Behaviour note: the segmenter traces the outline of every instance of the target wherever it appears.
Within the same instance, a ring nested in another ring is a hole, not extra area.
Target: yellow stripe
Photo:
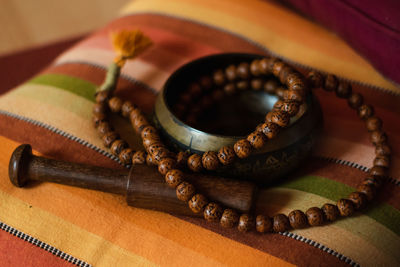
[[[131,3],[124,9],[123,14],[147,12],[162,13],[185,18],[216,26],[241,35],[264,45],[274,52],[299,63],[342,76],[347,78],[398,91],[397,87],[385,79],[366,61],[355,52],[339,38],[326,30],[289,11],[284,11],[276,5],[263,1],[220,1],[206,0],[202,1],[188,0],[173,0],[169,1],[157,0],[139,0]],[[312,39],[317,45],[310,45],[311,42],[303,41]],[[279,31],[273,31],[279,25]],[[288,21],[293,23],[284,23]],[[301,32],[301,38],[298,37]]]
[[[0,205],[1,211],[0,216],[0,220],[15,228],[57,248],[73,256],[83,260],[95,266],[132,266],[132,264],[144,266],[156,266],[155,264],[144,258],[119,247],[108,241],[102,238],[60,218],[38,208],[0,191]]]
[[[79,235],[84,230],[92,233],[115,245],[135,254],[148,259],[157,264],[166,265],[211,266],[224,264],[240,266],[246,265],[261,266],[293,266],[280,259],[235,241],[229,239],[193,224],[163,213],[127,207],[124,198],[120,196],[48,183],[44,183],[31,188],[20,189],[12,186],[8,180],[6,166],[12,151],[17,144],[1,136],[0,141],[3,145],[0,155],[0,188],[1,196],[0,201],[7,204],[7,209],[2,210],[0,217],[3,221],[42,240],[52,244],[63,245],[48,239],[72,239],[76,242],[81,242]],[[104,253],[104,258],[113,257],[108,255],[107,247],[103,249],[101,244],[95,243],[100,254]],[[69,238],[69,229],[64,227],[63,223],[78,227],[70,230],[77,232],[71,234],[72,238]],[[90,255],[73,254],[93,263]],[[26,213],[24,205],[33,206],[34,212]],[[48,227],[47,223],[55,224],[55,228]],[[68,252],[69,246],[59,247]],[[24,201],[22,205],[17,205],[19,201]],[[25,218],[25,213],[29,215],[29,219]],[[53,218],[59,218],[56,224]]]
[[[370,265],[376,262],[382,263],[385,262],[385,266],[397,266],[400,262],[400,256],[398,252],[400,249],[400,240],[398,236],[388,229],[374,220],[365,215],[360,215],[344,219],[323,227],[315,227],[293,231],[300,235],[313,240],[349,257],[362,265]],[[262,198],[260,201],[267,210],[269,214],[283,213],[288,214],[291,210],[298,209],[305,211],[311,207],[320,207],[325,203],[332,203],[331,200],[312,194],[296,190],[283,188],[273,188],[264,190],[260,193]]]

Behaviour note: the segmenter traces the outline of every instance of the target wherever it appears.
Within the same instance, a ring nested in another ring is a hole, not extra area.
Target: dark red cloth
[[[0,94],[20,84],[35,75],[39,71],[45,67],[62,52],[83,38],[82,36],[65,40],[50,44],[47,44],[39,47],[33,48],[27,50],[6,55],[0,57]]]
[[[400,84],[400,0],[334,0],[284,0],[285,2],[334,31],[344,39],[359,53],[369,60],[375,68],[388,78]]]

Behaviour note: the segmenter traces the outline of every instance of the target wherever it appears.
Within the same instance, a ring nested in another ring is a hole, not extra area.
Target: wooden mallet
[[[22,187],[31,181],[51,182],[117,194],[126,196],[128,205],[139,208],[156,210],[178,215],[202,216],[202,213],[196,215],[189,209],[187,202],[183,202],[177,199],[175,189],[167,186],[162,175],[158,173],[156,169],[145,165],[135,165],[130,170],[124,169],[111,169],[50,159],[33,155],[31,146],[26,143],[16,148],[11,157],[9,165],[9,177],[14,186]],[[187,174],[186,179],[194,185],[199,192],[227,207],[234,208],[241,212],[248,213],[252,210],[257,188],[253,183],[223,178],[202,174]]]

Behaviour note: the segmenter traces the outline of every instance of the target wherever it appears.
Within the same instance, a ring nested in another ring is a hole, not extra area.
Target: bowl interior
[[[244,136],[253,131],[258,124],[264,121],[265,114],[272,109],[273,105],[277,100],[276,96],[268,94],[262,91],[256,91],[249,90],[238,93],[236,96],[225,96],[223,100],[215,104],[201,115],[195,129],[214,135],[233,136]],[[243,54],[221,54],[205,57],[191,62],[177,70],[168,80],[164,87],[163,95],[167,107],[172,113],[173,107],[178,102],[178,96],[186,90],[193,81],[197,81],[200,77],[211,74],[218,69],[223,69],[232,64],[237,64],[243,62],[250,62],[255,59],[263,57],[259,55]],[[194,103],[189,109],[195,107]],[[273,80],[273,76],[267,78]],[[181,122],[189,127],[186,123]]]

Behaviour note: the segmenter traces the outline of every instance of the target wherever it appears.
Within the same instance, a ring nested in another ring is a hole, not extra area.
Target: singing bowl
[[[199,127],[194,128],[184,122],[174,114],[172,107],[177,103],[179,96],[192,83],[204,75],[210,75],[214,70],[243,62],[249,62],[263,56],[254,54],[230,53],[212,55],[195,60],[181,67],[172,74],[166,82],[161,93],[157,97],[154,113],[154,121],[165,142],[173,149],[201,153],[208,151],[217,151],[223,146],[233,146],[235,142],[243,138],[255,129],[257,125],[263,122],[268,111],[270,111],[278,98],[263,91],[243,91],[232,97],[225,97],[220,103],[215,103],[211,109],[206,112]],[[276,138],[267,141],[266,145],[261,149],[253,152],[248,158],[237,160],[229,166],[222,166],[215,172],[226,176],[255,181],[262,184],[269,184],[283,177],[300,166],[310,153],[314,145],[316,136],[322,120],[321,110],[317,99],[310,93],[307,97],[298,114],[291,119],[289,126],[281,131]]]

